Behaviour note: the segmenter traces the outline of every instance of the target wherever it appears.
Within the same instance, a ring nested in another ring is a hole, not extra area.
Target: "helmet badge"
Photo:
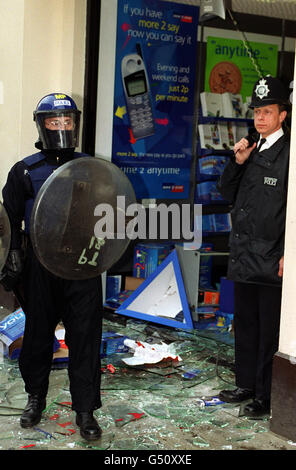
[[[255,90],[256,96],[261,99],[262,99],[268,95],[270,91],[268,87],[267,83],[265,79],[261,79]]]

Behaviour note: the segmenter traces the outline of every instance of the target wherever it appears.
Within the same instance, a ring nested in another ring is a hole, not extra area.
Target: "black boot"
[[[223,390],[219,393],[219,397],[222,401],[230,403],[239,403],[254,397],[254,394],[252,390],[240,388],[237,388],[233,390]]]
[[[21,427],[25,428],[29,428],[34,426],[39,423],[41,419],[42,413],[46,406],[46,402],[45,398],[42,398],[38,395],[29,395],[28,401],[20,420]]]
[[[76,415],[76,423],[80,428],[80,432],[81,436],[87,440],[94,440],[99,439],[102,433],[102,431],[93,415],[92,411],[88,412],[77,412]]]
[[[244,412],[245,416],[254,417],[254,418],[259,417],[270,414],[270,400],[255,399],[244,408]]]

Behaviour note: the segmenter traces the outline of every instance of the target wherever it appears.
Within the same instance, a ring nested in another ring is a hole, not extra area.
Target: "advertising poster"
[[[207,44],[206,66],[205,79],[205,91],[217,93],[229,92],[235,94],[241,94],[244,102],[247,96],[251,96],[254,84],[260,78],[256,69],[246,49],[242,40],[238,40],[214,37],[207,37]],[[278,47],[277,45],[255,42],[248,42],[248,46],[253,59],[261,72],[263,76],[269,74],[275,77],[277,73]]]
[[[176,199],[188,199],[192,154],[193,121],[194,105],[194,91],[196,70],[197,30],[199,8],[192,6],[154,0],[123,0],[118,2],[113,125],[112,154],[112,162],[123,170],[133,185],[137,198]]]

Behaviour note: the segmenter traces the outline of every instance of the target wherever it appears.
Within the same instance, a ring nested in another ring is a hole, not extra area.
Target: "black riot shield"
[[[45,182],[38,193],[32,211],[30,225],[30,235],[34,251],[41,264],[52,273],[59,277],[71,280],[92,278],[108,270],[124,253],[131,239],[133,221],[125,216],[125,208],[136,201],[134,190],[128,178],[119,168],[110,162],[96,157],[82,157],[67,163],[56,170]]]
[[[6,262],[10,246],[11,240],[11,228],[8,216],[6,211],[2,203],[0,201],[0,272],[1,272]]]

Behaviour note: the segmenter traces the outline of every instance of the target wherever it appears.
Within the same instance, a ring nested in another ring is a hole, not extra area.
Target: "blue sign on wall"
[[[154,0],[123,0],[118,3],[113,130],[112,153],[112,161],[124,171],[133,185],[137,198],[179,199],[188,198],[192,152],[194,101],[194,91],[196,70],[197,30],[199,8],[192,6]]]

